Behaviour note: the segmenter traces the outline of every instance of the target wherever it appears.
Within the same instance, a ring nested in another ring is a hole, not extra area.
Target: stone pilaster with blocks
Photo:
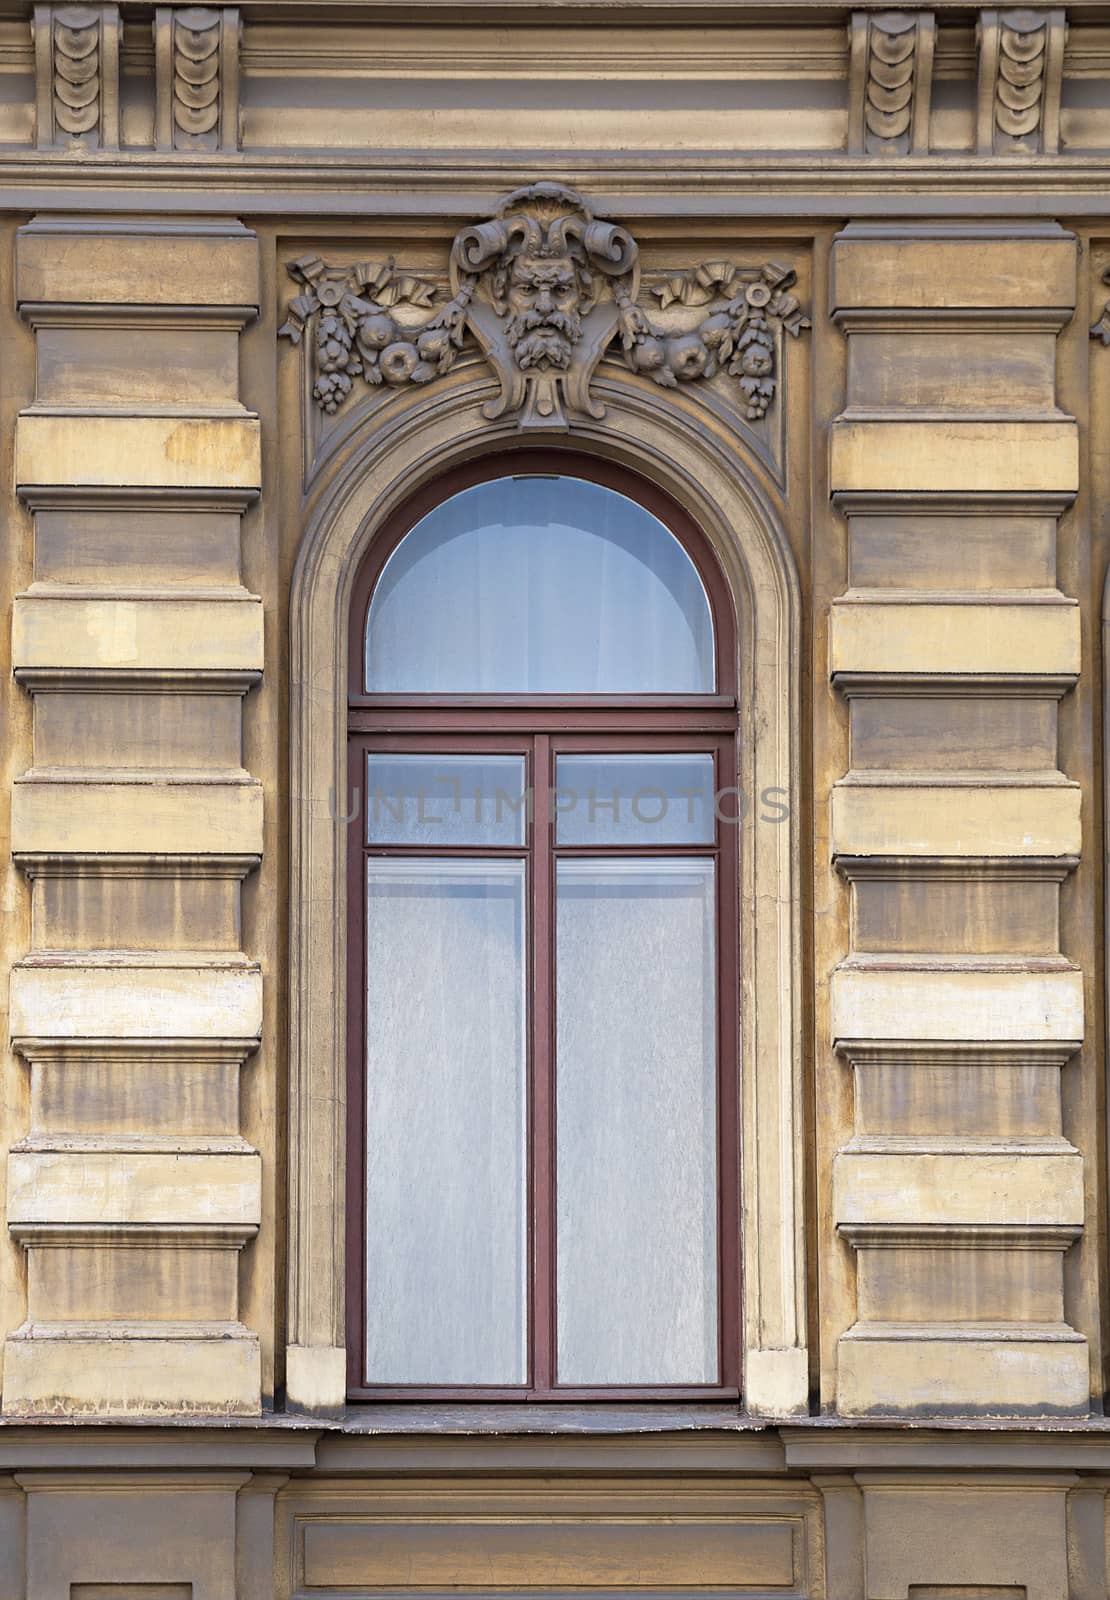
[[[260,1406],[259,1339],[238,1320],[238,1258],[260,1226],[260,1158],[239,1132],[239,1079],[260,1035],[262,974],[241,948],[240,889],[262,851],[262,788],[242,764],[242,706],[262,671],[262,604],[240,581],[240,515],[260,490],[258,422],[239,400],[238,334],[257,311],[257,240],[238,223],[121,222],[106,228],[66,217],[32,221],[17,238],[19,310],[36,331],[37,393],[17,422],[16,487],[35,518],[34,581],[14,600],[13,669],[33,703],[34,763],[14,785],[11,846],[32,893],[32,945],[11,975],[12,1040],[31,1074],[30,1126],[9,1154],[8,1227],[27,1253],[27,1321],[6,1340],[2,1407],[9,1416],[55,1411],[256,1413]]]
[[[1075,310],[1076,244],[1059,226],[849,226],[833,244],[831,308],[848,341],[848,404],[831,429],[831,489],[849,524],[850,586],[832,605],[830,674],[850,709],[850,764],[831,796],[833,860],[851,889],[851,947],[832,979],[832,1026],[836,1048],[854,1086],[854,1130],[834,1160],[835,1225],[856,1257],[856,1321],[838,1341],[837,1406],[842,1414],[900,1414],[922,1402],[932,1413],[1086,1412],[1089,1392],[1087,1341],[1069,1320],[1063,1258],[1084,1230],[1083,1159],[1064,1133],[1060,1082],[1083,1039],[1082,976],[1059,948],[1059,893],[1080,855],[1080,787],[1057,767],[1057,710],[1080,672],[1079,608],[1056,584],[1056,521],[1077,492],[1077,423],[1056,405],[1056,338]]]

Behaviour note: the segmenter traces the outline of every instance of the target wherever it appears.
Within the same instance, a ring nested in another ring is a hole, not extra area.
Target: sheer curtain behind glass
[[[582,478],[525,473],[484,481],[444,500],[405,534],[381,570],[368,610],[363,688],[387,704],[354,697],[352,731],[366,808],[361,837],[365,1002],[364,1355],[361,1392],[433,1389],[551,1399],[608,1389],[649,1398],[668,1389],[729,1391],[735,1370],[720,1341],[736,1267],[722,1225],[720,1169],[736,1106],[722,1095],[717,991],[735,989],[733,938],[719,901],[735,874],[714,798],[735,715],[718,688],[709,598],[690,554],[662,521],[627,495]]]
[[[714,864],[703,859],[572,859],[559,862],[557,894],[557,1236],[558,1378],[570,1385],[713,1384],[718,1375]]]
[[[367,863],[367,1090],[367,1299],[373,1310],[368,1319],[365,1380],[377,1384],[520,1384],[526,1380],[526,1283],[524,964],[524,863],[516,860],[372,859]]]
[[[496,479],[459,492],[429,513],[409,532],[386,564],[371,604],[366,653],[366,690],[371,693],[608,694],[635,695],[712,693],[714,688],[712,623],[704,590],[690,559],[670,531],[646,509],[619,493],[583,479],[528,476]]]

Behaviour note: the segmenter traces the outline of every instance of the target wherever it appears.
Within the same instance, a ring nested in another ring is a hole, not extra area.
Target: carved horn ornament
[[[641,304],[639,246],[629,230],[597,217],[581,194],[557,183],[536,183],[505,196],[492,217],[462,228],[451,244],[449,286],[398,270],[393,261],[331,267],[315,256],[291,263],[289,273],[306,291],[294,298],[280,333],[296,344],[312,328],[313,397],[324,414],[335,413],[358,381],[398,388],[431,382],[450,371],[464,350],[478,350],[499,379],[500,393],[484,407],[488,418],[515,413],[520,428],[568,428],[568,414],[605,415],[590,386],[601,359],[620,360],[634,373],[664,388],[723,375],[736,380],[747,419],[761,420],[776,395],[783,332],[795,337],[810,324],[793,293],[794,270],[774,263],[746,266],[723,260],[667,275],[649,291],[654,305]]]

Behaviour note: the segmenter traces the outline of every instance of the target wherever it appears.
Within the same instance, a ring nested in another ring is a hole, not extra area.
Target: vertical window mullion
[[[532,1217],[532,1386],[541,1393],[554,1387],[554,1237],[554,1005],[553,874],[550,811],[551,740],[546,734],[535,736],[532,771],[533,813],[531,864],[532,910],[532,1103],[531,1107]]]

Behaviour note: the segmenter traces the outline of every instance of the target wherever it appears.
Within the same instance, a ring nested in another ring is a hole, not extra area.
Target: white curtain
[[[527,1275],[524,865],[521,861],[371,859],[367,868],[367,1016],[366,1375],[367,1384],[522,1384],[527,1378],[526,1329]]]
[[[708,859],[573,860],[559,862],[557,878],[557,1365],[559,1382],[570,1385],[710,1384],[718,1381],[717,1172],[714,863]]]
[[[573,478],[517,477],[493,480],[459,493],[428,514],[405,538],[387,563],[371,603],[366,650],[368,692],[399,693],[665,694],[714,692],[713,639],[708,603],[697,572],[682,546],[660,521],[625,495]]]

